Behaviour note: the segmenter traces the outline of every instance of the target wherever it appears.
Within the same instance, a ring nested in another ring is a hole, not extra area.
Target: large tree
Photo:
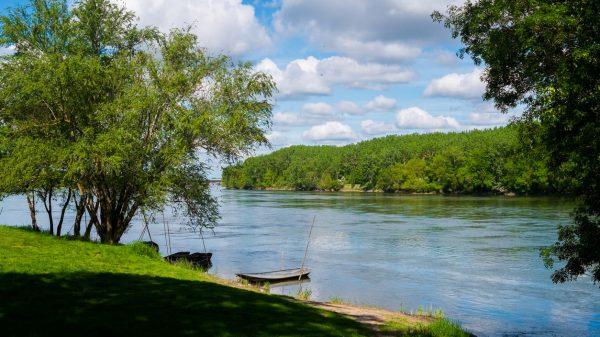
[[[141,211],[160,210],[168,204],[174,205],[195,226],[213,226],[218,216],[216,202],[209,194],[205,168],[200,155],[234,159],[267,141],[263,133],[269,128],[272,106],[269,100],[275,85],[268,75],[253,72],[249,63],[235,63],[223,55],[212,56],[201,47],[189,28],[162,33],[153,28],[137,28],[135,15],[107,0],[82,0],[69,7],[66,0],[32,0],[27,7],[17,7],[1,18],[0,45],[15,47],[15,53],[0,59],[0,162],[0,189],[12,193],[48,192],[50,202],[56,190],[73,196],[79,209],[87,212],[102,242],[116,243],[127,229],[133,217]]]
[[[563,282],[575,279],[588,272],[594,282],[600,281],[600,17],[600,2],[587,0],[481,0],[467,2],[461,6],[450,6],[446,13],[434,12],[432,17],[451,29],[453,38],[459,38],[465,46],[459,52],[459,56],[470,55],[476,64],[485,68],[483,79],[487,84],[484,98],[494,100],[498,108],[503,111],[519,106],[526,107],[521,121],[530,131],[540,135],[550,155],[552,168],[571,182],[572,192],[580,196],[580,206],[574,211],[573,223],[559,227],[557,242],[543,252],[547,264],[550,268],[555,257],[565,263],[552,274],[553,282]]]

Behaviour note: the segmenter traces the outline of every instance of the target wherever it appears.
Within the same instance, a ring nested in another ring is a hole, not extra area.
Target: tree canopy
[[[52,202],[59,192],[65,194],[62,207],[66,208],[72,196],[79,216],[86,211],[102,242],[117,243],[135,214],[162,209],[168,202],[185,214],[193,226],[213,226],[218,216],[216,202],[210,195],[200,154],[232,160],[250,151],[255,145],[268,143],[263,133],[269,128],[272,106],[269,100],[275,87],[269,75],[253,72],[250,63],[236,63],[224,55],[212,55],[201,47],[189,28],[175,29],[165,34],[151,27],[137,27],[135,15],[107,0],[81,0],[71,6],[64,0],[33,0],[26,6],[14,8],[0,18],[0,46],[14,46],[16,53],[2,57],[0,66],[0,191],[7,193],[25,193],[35,207],[35,196],[42,199],[52,222]]]
[[[571,177],[570,190],[581,196],[581,205],[575,210],[573,223],[560,227],[557,242],[544,252],[548,266],[552,266],[553,257],[566,262],[551,277],[556,283],[573,280],[589,272],[594,282],[600,281],[600,79],[600,2],[585,0],[564,0],[554,1],[532,0],[482,0],[466,2],[463,6],[450,6],[446,13],[434,12],[432,17],[450,29],[454,38],[460,38],[464,46],[459,52],[459,56],[470,55],[476,64],[484,67],[483,79],[487,83],[484,98],[494,100],[498,108],[504,111],[520,105],[526,108],[521,120],[531,133],[539,134],[550,156],[551,169],[562,172]]]
[[[330,146],[294,146],[282,149],[265,156],[249,158],[243,163],[226,168],[223,172],[223,185],[233,188],[258,189],[268,188],[300,190],[339,190],[343,188],[369,190],[379,190],[389,192],[432,193],[545,194],[565,191],[564,177],[547,169],[547,153],[535,142],[526,148],[518,142],[518,132],[516,126],[489,130],[442,134],[438,133],[420,135],[388,136],[342,147]]]

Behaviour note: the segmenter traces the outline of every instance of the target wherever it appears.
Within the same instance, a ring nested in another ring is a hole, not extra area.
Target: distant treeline
[[[428,193],[486,193],[547,194],[564,192],[569,181],[556,172],[550,172],[547,167],[547,155],[534,139],[523,139],[515,126],[479,131],[479,130],[457,133],[440,133],[383,137],[341,147],[331,146],[293,146],[276,151],[268,155],[250,158],[239,164],[225,168],[222,177],[223,185],[228,188],[245,189],[285,189],[309,191],[314,190],[336,191],[346,189],[376,190],[388,192]]]

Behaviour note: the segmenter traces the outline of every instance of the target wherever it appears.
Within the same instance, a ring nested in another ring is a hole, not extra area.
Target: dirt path
[[[381,331],[381,327],[391,320],[398,319],[415,324],[420,323],[426,323],[431,322],[431,318],[420,316],[414,316],[378,308],[358,306],[347,304],[335,304],[323,302],[309,301],[301,301],[302,303],[322,309],[335,312],[349,317],[369,327],[373,332],[373,336],[381,337],[396,336],[398,334],[390,334]]]

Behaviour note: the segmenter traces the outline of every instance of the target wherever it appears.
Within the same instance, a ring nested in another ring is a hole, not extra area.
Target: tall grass
[[[460,325],[447,319],[442,318],[426,324],[424,323],[416,323],[410,322],[405,318],[396,318],[386,323],[381,329],[382,331],[393,335],[419,337],[471,337],[471,335],[463,330]]]

